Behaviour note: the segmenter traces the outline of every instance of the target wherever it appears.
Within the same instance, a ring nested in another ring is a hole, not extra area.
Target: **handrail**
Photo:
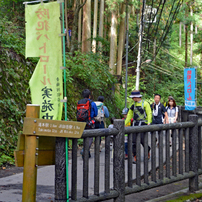
[[[146,132],[160,131],[163,130],[186,128],[189,128],[194,126],[194,123],[192,122],[178,122],[180,123],[164,124],[159,124],[151,125],[139,126],[125,127],[125,134],[133,133]],[[115,128],[105,128],[103,129],[98,129],[84,130],[84,131],[81,138],[92,137],[103,136],[116,135],[118,134],[118,130]],[[202,120],[198,121],[198,126],[202,126]]]
[[[147,132],[159,131],[163,130],[176,129],[185,128],[189,128],[194,126],[194,123],[192,122],[180,122],[180,123],[164,124],[147,125],[143,126],[139,126],[127,127],[125,128],[125,132],[126,134],[130,133]]]
[[[84,130],[84,131],[81,138],[92,137],[102,136],[117,135],[119,131],[115,128],[108,128],[110,129],[106,128],[108,129],[98,129]]]

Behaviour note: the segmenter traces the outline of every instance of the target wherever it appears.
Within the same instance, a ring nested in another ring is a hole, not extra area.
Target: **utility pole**
[[[125,84],[125,108],[127,108],[127,88],[128,72],[128,42],[129,36],[128,38],[129,27],[128,12],[128,0],[126,0],[126,69]]]
[[[144,24],[144,13],[146,2],[146,0],[143,0],[142,11],[140,26],[139,31],[139,43],[138,52],[137,61],[136,76],[136,90],[139,90],[139,84],[140,76],[141,60],[142,43],[143,32]]]

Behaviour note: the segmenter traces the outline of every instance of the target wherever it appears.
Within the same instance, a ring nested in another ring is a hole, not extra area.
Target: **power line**
[[[151,68],[156,70],[157,71],[161,72],[162,73],[173,77],[173,76],[178,79],[180,78],[178,78],[171,73],[173,72],[165,72],[165,69],[160,68],[162,69],[157,68],[159,67],[154,67],[149,64],[147,64],[145,65],[151,67]],[[181,79],[184,77],[180,77]],[[179,74],[178,76],[180,76]]]
[[[164,48],[160,47],[161,50],[165,52],[171,56],[184,63],[184,61],[174,56],[170,53],[169,53],[167,49],[163,50],[163,49]],[[144,39],[149,41],[153,43],[155,43],[149,39],[144,38]],[[184,67],[184,66],[183,65],[183,67]]]
[[[177,67],[173,65],[172,64],[165,61],[156,56],[157,59],[161,60],[161,61],[170,65],[179,70],[182,70],[182,68]],[[145,51],[147,52],[152,55],[153,55],[153,54],[146,50]]]
[[[172,76],[172,75],[161,70],[159,70],[159,69],[152,66],[148,64],[145,66],[149,66],[149,67],[154,69],[162,73],[167,75]]]
[[[157,56],[159,50],[163,43],[165,39],[165,38],[167,35],[169,31],[171,26],[172,26],[174,19],[175,19],[177,14],[178,14],[180,8],[181,2],[182,4],[183,2],[183,0],[182,1],[182,3],[181,0],[179,0],[177,7],[178,8],[176,8],[171,21],[170,24],[167,29],[165,35],[164,33],[164,37],[162,33],[162,36],[160,41],[161,41],[160,45],[157,50],[156,53]],[[174,1],[175,3],[175,0]],[[174,4],[173,5],[174,7]],[[171,13],[170,14],[171,16]]]

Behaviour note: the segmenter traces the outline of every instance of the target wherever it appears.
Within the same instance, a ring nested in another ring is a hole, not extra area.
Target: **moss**
[[[191,201],[195,199],[201,198],[202,197],[202,193],[196,193],[194,194],[187,195],[179,196],[181,197],[174,199],[166,201],[169,202],[183,202],[187,200],[191,200]]]

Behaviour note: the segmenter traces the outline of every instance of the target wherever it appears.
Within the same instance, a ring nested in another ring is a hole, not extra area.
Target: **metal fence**
[[[201,131],[202,121],[199,121],[197,115],[189,115],[189,121],[171,124],[165,124],[144,126],[130,127],[125,128],[123,120],[115,120],[113,129],[107,129],[87,130],[83,133],[82,137],[84,141],[83,162],[83,197],[77,199],[77,152],[78,146],[77,139],[72,139],[72,155],[71,192],[71,201],[101,201],[109,199],[114,199],[114,201],[125,201],[125,195],[134,193],[189,178],[189,190],[194,191],[198,189],[198,175],[202,174],[201,155]],[[94,177],[94,195],[89,195],[89,138],[94,136],[95,140]],[[105,137],[104,188],[104,192],[100,193],[99,183],[100,179],[100,136]],[[113,186],[110,188],[110,137],[113,136]],[[132,149],[134,132],[136,135],[136,173],[133,172],[133,156]],[[128,160],[125,162],[124,145],[124,140],[125,134],[128,134]],[[141,133],[144,133],[144,148],[142,151],[140,142],[141,138]],[[151,147],[151,160],[148,159],[148,143]],[[159,145],[158,150],[156,150],[156,134],[158,134]],[[143,163],[141,160],[141,152],[144,152],[143,157],[144,155]],[[173,145],[170,148],[170,138]],[[127,163],[127,169],[125,172],[125,163]],[[125,182],[125,174],[127,174],[127,179]],[[156,156],[158,151],[158,163]],[[150,160],[151,168],[148,167]],[[163,140],[165,143],[165,148],[163,145]]]

